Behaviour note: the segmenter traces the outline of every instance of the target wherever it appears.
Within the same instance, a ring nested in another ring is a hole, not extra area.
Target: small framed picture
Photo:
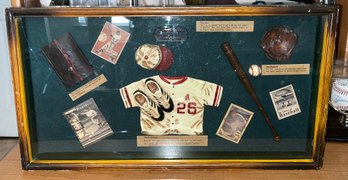
[[[270,92],[270,94],[277,116],[279,120],[292,116],[301,112],[301,110],[295,93],[294,89],[292,85],[288,85],[288,86],[283,87]]]
[[[254,113],[232,103],[229,107],[229,108],[224,117],[220,125],[216,134],[217,135],[225,139],[233,142],[237,144],[238,144],[242,137]]]
[[[91,51],[92,53],[109,62],[113,64],[116,64],[130,36],[130,33],[124,30],[109,22],[106,22],[103,27]]]
[[[84,148],[95,143],[100,141],[113,134],[113,132],[108,123],[99,109],[95,102],[93,98],[87,100],[63,113],[64,116],[68,121],[76,135],[81,144]]]

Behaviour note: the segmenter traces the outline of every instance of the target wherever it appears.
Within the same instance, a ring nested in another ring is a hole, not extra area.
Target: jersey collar
[[[187,80],[189,78],[186,76],[159,76],[161,80],[162,80],[166,83],[170,84],[175,85],[181,84]]]

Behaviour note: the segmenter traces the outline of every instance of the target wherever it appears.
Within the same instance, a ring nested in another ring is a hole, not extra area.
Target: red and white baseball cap
[[[136,50],[135,57],[137,64],[146,69],[153,70],[164,71],[168,69],[169,69],[172,64],[174,59],[172,51],[168,48],[162,45],[143,44]]]

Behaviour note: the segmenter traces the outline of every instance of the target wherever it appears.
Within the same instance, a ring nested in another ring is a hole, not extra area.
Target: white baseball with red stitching
[[[255,64],[254,64],[250,66],[248,71],[250,75],[256,77],[260,75],[261,75],[261,70],[260,66],[259,66]]]
[[[338,110],[348,110],[348,79],[337,79],[339,80],[335,80],[332,84],[331,95],[331,103],[334,108]]]

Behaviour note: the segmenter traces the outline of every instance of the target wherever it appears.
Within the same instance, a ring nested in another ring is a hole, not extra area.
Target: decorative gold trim
[[[18,98],[20,102],[21,107],[17,107],[17,109],[22,109],[20,110],[22,113],[21,120],[24,132],[27,136],[25,136],[28,147],[28,149],[29,161],[32,162],[32,148],[30,138],[29,128],[28,121],[27,111],[26,96],[24,79],[23,66],[22,58],[21,53],[18,53],[17,65],[18,69],[18,77],[14,80],[18,82],[15,83],[18,84],[20,88],[14,92],[17,93],[19,92],[19,96]],[[17,27],[16,30],[16,51],[18,52],[22,52],[20,45],[19,31]],[[18,21],[16,18],[15,22],[15,26],[18,27]]]
[[[319,81],[320,83],[318,86],[318,96],[317,107],[318,105],[316,116],[316,125],[315,123],[316,128],[314,132],[315,136],[313,140],[313,155],[312,153],[313,158],[318,164],[322,165],[325,147],[325,139],[327,118],[330,89],[332,66],[334,58],[335,41],[336,33],[337,16],[337,12],[335,12],[326,17],[324,27],[323,40],[321,66],[321,71],[320,73],[321,77]]]
[[[313,159],[251,159],[239,160],[235,159],[221,160],[205,160],[201,159],[187,160],[154,160],[148,159],[150,160],[35,160],[31,162],[33,163],[54,164],[58,164],[62,163],[67,164],[86,164],[90,163],[97,164],[157,164],[166,165],[185,164],[189,164],[193,163],[198,164],[206,163],[211,164],[232,163],[296,163],[300,162],[305,163],[314,163]]]
[[[22,159],[22,165],[23,167],[30,162],[32,158],[31,151],[29,134],[26,116],[26,103],[25,98],[23,98],[24,91],[23,77],[23,73],[21,63],[21,55],[20,42],[18,36],[19,35],[18,28],[18,24],[16,19],[11,13],[11,12],[6,10],[6,19],[8,30],[9,51],[12,74],[14,94],[14,98],[16,110],[17,122],[19,137],[19,142]]]
[[[325,80],[327,76],[326,75],[325,70],[326,72],[326,66],[327,62],[326,60],[326,56],[328,49],[327,41],[328,39],[328,33],[327,29],[328,27],[328,23],[326,19],[324,27],[323,39],[322,52],[322,53],[320,69],[320,77],[318,87],[318,91],[317,102],[316,113],[314,131],[313,144],[312,153],[312,157],[313,159],[316,153],[316,149],[318,136],[318,131],[320,128],[321,121],[323,120],[322,113],[324,112],[322,112],[325,108],[323,103],[323,99],[325,99],[324,94],[324,88],[319,88],[322,87],[326,87],[323,85],[327,84]]]

